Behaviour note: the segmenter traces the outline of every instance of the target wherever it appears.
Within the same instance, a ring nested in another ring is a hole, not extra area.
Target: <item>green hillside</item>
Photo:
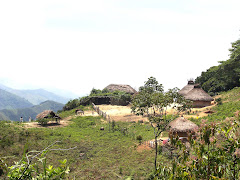
[[[190,119],[197,124],[200,125],[202,119],[206,119],[208,123],[214,122],[218,123],[222,123],[228,118],[234,117],[239,110],[240,112],[240,87],[236,87],[231,90],[224,92],[222,92],[217,96],[214,98],[218,101],[220,101],[217,105],[210,108],[207,108],[215,113],[209,115],[205,117],[194,119],[195,118]]]
[[[25,108],[33,106],[34,105],[30,103],[30,102],[25,99],[14,94],[8,92],[4,90],[0,89],[0,110],[3,109],[12,109],[21,108]]]
[[[34,150],[40,151],[57,141],[61,141],[50,148],[56,150],[49,150],[46,155],[47,163],[53,165],[54,167],[59,166],[58,160],[68,159],[67,164],[70,168],[70,179],[146,179],[150,177],[154,170],[154,149],[150,150],[144,150],[138,151],[139,142],[137,139],[138,135],[142,137],[144,141],[154,139],[153,129],[149,123],[140,124],[138,123],[122,122],[108,123],[99,117],[87,116],[75,116],[75,109],[70,110],[59,113],[61,117],[69,117],[71,122],[67,127],[45,128],[35,128],[25,129],[18,123],[7,123],[3,121],[0,122],[0,147],[1,157],[5,157],[4,162],[10,166],[15,161],[19,161],[23,154],[25,148],[27,152]],[[240,88],[234,88],[233,90],[222,93],[217,98],[221,98],[222,103],[212,108],[214,113],[204,118],[209,122],[223,122],[226,118],[235,116],[236,112],[240,110]],[[167,151],[159,151],[158,164],[163,163],[166,169],[171,166],[172,159]],[[201,119],[191,119],[199,124],[201,124]],[[91,107],[80,107],[86,110]],[[62,151],[59,149],[71,149]],[[104,130],[99,130],[102,126]],[[178,168],[183,167],[178,164]]]
[[[45,110],[52,110],[55,112],[59,111],[57,110],[62,110],[63,106],[64,106],[63,104],[52,101],[45,101],[39,105],[33,106],[29,108],[15,109],[6,109],[0,110],[0,119],[2,120],[6,120],[19,121],[20,117],[24,117],[23,118],[24,121],[28,121],[29,117],[30,117],[33,119],[37,118],[36,117],[36,115]]]

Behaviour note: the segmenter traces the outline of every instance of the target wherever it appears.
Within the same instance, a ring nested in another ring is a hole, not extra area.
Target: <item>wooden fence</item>
[[[152,148],[155,148],[155,140],[148,140],[150,141],[145,141],[141,144],[143,144]],[[157,140],[157,144],[160,145],[162,142],[162,140]]]
[[[104,119],[109,120],[110,120],[110,116],[108,115],[106,114],[108,113],[101,111],[103,110],[99,110],[101,109],[93,103],[92,102],[93,109],[100,115],[98,116],[102,116]]]
[[[108,115],[107,114],[107,113],[102,111],[100,108],[93,103],[92,104],[93,108],[99,115],[100,116],[101,116],[106,120],[109,122],[109,131],[110,129],[110,125],[111,121],[115,121]],[[143,144],[152,148],[155,148],[155,140],[147,140],[149,141],[145,141],[141,144]],[[162,140],[158,139],[157,142],[157,143],[159,146],[162,142]]]

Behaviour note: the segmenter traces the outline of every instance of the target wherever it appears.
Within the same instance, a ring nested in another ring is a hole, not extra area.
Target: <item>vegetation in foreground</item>
[[[72,122],[68,127],[58,128],[42,128],[24,129],[22,125],[18,123],[12,123],[4,121],[0,121],[0,167],[1,179],[13,172],[8,167],[14,166],[16,162],[20,162],[21,159],[26,162],[25,154],[30,153],[35,150],[39,152],[55,142],[60,141],[47,151],[45,155],[47,167],[52,167],[52,169],[57,169],[63,165],[59,161],[65,162],[65,170],[69,167],[69,174],[65,174],[65,178],[88,179],[113,179],[130,177],[134,179],[143,179],[147,178],[152,179],[192,179],[196,178],[203,179],[221,179],[239,178],[239,148],[240,141],[238,133],[239,131],[239,111],[240,88],[236,88],[230,91],[223,93],[216,98],[221,98],[222,103],[212,108],[214,113],[206,117],[204,122],[200,119],[192,119],[201,125],[201,129],[198,140],[190,140],[190,144],[186,146],[177,141],[177,137],[172,137],[172,145],[168,147],[160,148],[157,162],[158,166],[157,170],[154,174],[154,159],[155,155],[154,150],[148,150],[140,152],[136,151],[139,142],[153,139],[153,130],[150,124],[115,122],[115,124],[104,121],[99,117],[74,117],[74,109],[69,111],[65,111],[60,114],[63,117],[73,116]],[[34,166],[39,168],[38,171],[40,175],[45,173],[42,161],[32,160]],[[218,124],[213,124],[214,119]],[[99,130],[104,127],[104,131]],[[67,162],[63,161],[67,158]]]
[[[136,149],[139,143],[136,136],[142,136],[144,140],[151,139],[152,133],[148,123],[144,125],[136,123],[132,124],[115,122],[114,126],[101,120],[101,117],[83,117],[79,116],[72,119],[72,123],[68,127],[60,128],[42,128],[24,129],[21,124],[2,121],[0,121],[0,152],[1,162],[3,167],[15,165],[14,161],[18,163],[25,153],[32,151],[41,151],[54,142],[59,141],[59,143],[55,144],[45,155],[48,165],[54,165],[55,168],[62,165],[58,162],[67,159],[67,165],[70,169],[69,178],[84,179],[103,179],[122,178],[131,176],[136,179],[144,178],[152,171],[154,155],[152,151],[148,151],[138,152]],[[10,172],[8,168],[2,168],[2,177],[5,177]],[[66,116],[63,114],[74,115],[74,110],[63,112],[62,116]],[[41,163],[36,160],[32,162],[37,164],[41,171]],[[99,129],[104,126],[104,131]],[[71,149],[64,151],[59,149]]]

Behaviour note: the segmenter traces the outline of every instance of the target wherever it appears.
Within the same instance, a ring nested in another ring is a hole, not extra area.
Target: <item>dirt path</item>
[[[70,122],[69,120],[73,118],[73,116],[68,116],[70,117],[67,117],[61,120],[60,123],[61,124],[58,124],[54,122],[49,122],[47,125],[43,126],[41,125],[37,122],[32,122],[24,123],[24,127],[27,128],[48,128],[63,127],[68,126]]]
[[[138,122],[139,120],[143,120],[143,122],[147,122],[148,120],[148,118],[147,117],[137,116],[132,113],[131,112],[131,107],[129,106],[106,105],[98,105],[99,107],[102,111],[108,113],[106,114],[110,116],[110,118],[116,121],[131,122],[133,121]],[[27,128],[47,128],[64,127],[70,125],[68,124],[72,122],[69,120],[76,117],[76,115],[75,115],[64,118],[60,122],[60,124],[57,124],[53,122],[49,122],[46,126],[42,126],[36,122],[24,123],[24,127]],[[209,110],[214,106],[207,106],[209,107],[201,108],[193,108],[193,111],[197,111],[197,113],[193,115],[183,115],[187,118],[194,117],[194,118],[207,116],[208,114],[204,113]],[[85,111],[83,116],[98,116],[98,114],[96,112],[92,111]],[[170,107],[168,110],[168,113],[174,113],[174,109],[173,111]]]

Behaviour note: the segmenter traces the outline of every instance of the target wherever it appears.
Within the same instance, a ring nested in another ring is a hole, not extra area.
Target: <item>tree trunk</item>
[[[157,141],[157,136],[155,134],[155,170],[157,170],[157,152],[158,154],[157,149],[158,146]]]

